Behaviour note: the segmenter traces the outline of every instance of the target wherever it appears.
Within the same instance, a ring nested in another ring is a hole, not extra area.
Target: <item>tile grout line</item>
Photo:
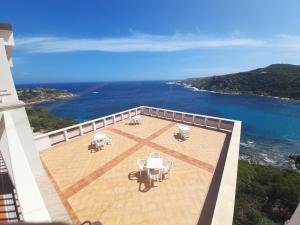
[[[142,147],[148,144],[148,140],[151,140],[155,138],[176,124],[172,122],[166,126],[160,129],[151,135],[147,138],[143,139],[135,136],[114,128],[108,128],[108,130],[112,131],[133,140],[137,142],[139,142],[138,143],[124,152],[112,159],[108,162],[91,173],[85,177],[81,179],[71,186],[69,187],[63,192],[65,197],[68,199],[69,198],[79,191],[93,182],[118,164],[125,159],[137,151]]]
[[[137,137],[137,136],[130,134],[118,129],[110,127],[111,128],[107,128],[107,130],[111,131],[124,137],[126,137],[139,143],[139,142],[143,142],[145,139]]]
[[[128,149],[124,152],[109,161],[91,173],[85,177],[79,180],[74,184],[66,189],[64,192],[65,198],[69,198],[78,192],[82,189],[90,184],[117,165],[118,164],[125,159],[140,149],[144,144],[145,143],[138,143]]]
[[[112,127],[108,128],[108,130],[135,141],[138,144],[136,144],[117,156],[106,163],[85,177],[81,179],[74,184],[69,187],[64,191],[60,190],[54,178],[43,161],[41,158],[41,160],[44,167],[56,190],[61,198],[63,203],[71,218],[75,224],[80,224],[80,221],[73,209],[68,201],[68,197],[69,198],[90,184],[110,170],[134,153],[144,146],[148,146],[154,148],[171,156],[186,162],[199,168],[207,170],[209,172],[213,172],[214,168],[212,165],[206,163],[183,154],[173,150],[166,148],[151,141],[175,125],[176,123],[172,122],[155,132],[146,138],[141,138]],[[203,168],[205,166],[208,168]]]
[[[215,169],[214,166],[197,159],[191,157],[174,150],[165,147],[160,145],[153,142],[151,141],[175,125],[176,124],[172,122],[168,124],[168,125],[157,131],[155,133],[144,139],[144,144],[148,146],[156,149],[180,160],[184,161],[201,169],[203,169],[208,172],[213,173],[214,169]],[[116,133],[124,136],[133,140],[142,139],[133,135],[117,129],[115,128],[108,128],[112,131]]]
[[[175,126],[176,123],[172,122],[168,124],[168,125],[157,131],[145,139],[147,142],[148,142],[154,139],[159,136],[163,133],[165,132],[174,126]]]
[[[74,211],[67,199],[64,195],[62,191],[60,189],[57,183],[54,178],[54,177],[48,169],[45,163],[41,157],[41,161],[44,168],[55,188],[62,201],[62,202],[65,207],[65,208],[69,214],[74,224],[81,224],[81,222]]]
[[[190,164],[198,167],[198,168],[206,170],[208,172],[213,173],[214,169],[215,169],[214,166],[211,165],[200,160],[193,158],[189,156],[176,151],[165,147],[160,145],[153,142],[148,142],[148,144],[147,145],[160,151],[173,157],[183,161]]]

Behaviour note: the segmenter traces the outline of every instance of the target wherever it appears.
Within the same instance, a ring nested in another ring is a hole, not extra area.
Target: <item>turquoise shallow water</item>
[[[231,95],[197,91],[173,84],[161,81],[152,81],[150,82],[124,82],[102,83],[79,83],[57,84],[23,85],[29,87],[40,86],[66,89],[74,93],[78,94],[78,97],[70,100],[46,104],[42,105],[58,116],[70,117],[79,121],[89,120],[140,105],[145,105],[214,116],[236,119],[242,121],[242,132],[241,151],[240,158],[253,159],[262,163],[268,163],[286,167],[290,166],[286,156],[290,153],[296,153],[300,154],[300,104],[289,101],[271,98],[254,96],[238,95]]]

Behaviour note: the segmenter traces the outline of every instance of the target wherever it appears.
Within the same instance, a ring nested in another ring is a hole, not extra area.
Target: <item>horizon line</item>
[[[49,81],[51,82],[41,82],[25,83],[21,83],[15,82],[15,85],[24,85],[41,84],[66,84],[83,83],[109,83],[126,82],[154,82],[165,81],[163,82],[170,81],[179,81],[182,79],[163,79],[159,80],[155,79],[156,80],[121,80],[103,81],[69,81],[55,82]]]

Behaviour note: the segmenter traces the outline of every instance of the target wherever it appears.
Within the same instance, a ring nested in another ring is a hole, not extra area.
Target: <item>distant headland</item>
[[[76,96],[76,95],[66,90],[57,89],[51,88],[18,88],[17,91],[18,96],[20,100],[25,102],[28,105],[40,104],[42,103],[51,102],[59,100],[63,100],[72,98]]]
[[[63,118],[57,117],[45,108],[35,107],[31,107],[39,104],[56,101],[69,99],[75,97],[76,95],[66,90],[50,88],[45,88],[37,87],[35,88],[18,88],[17,92],[19,99],[25,102],[28,107],[26,107],[26,111],[33,131],[36,135],[37,134],[48,132],[76,124],[78,121],[74,120],[70,118]]]
[[[244,72],[200,78],[191,78],[177,82],[180,84],[198,90],[203,90],[215,92],[235,94],[246,94],[284,98],[298,100],[300,100],[300,65],[282,64],[273,64],[266,67]]]

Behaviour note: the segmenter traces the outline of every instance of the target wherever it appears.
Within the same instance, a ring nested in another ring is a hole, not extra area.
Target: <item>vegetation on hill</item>
[[[62,100],[74,97],[75,95],[71,93],[66,90],[57,89],[49,88],[19,88],[18,87],[17,92],[19,99],[29,104],[36,104],[53,101],[60,100]]]
[[[31,126],[34,132],[41,132],[43,133],[52,131],[58,129],[73,125],[77,123],[76,121],[68,118],[59,118],[55,116],[45,108],[35,107],[26,108],[26,110],[29,120]],[[36,104],[53,101],[61,100],[71,98],[75,96],[74,94],[64,90],[49,88],[17,88],[17,92],[19,99],[23,101],[28,104]]]
[[[228,93],[239,93],[259,95],[296,99],[300,100],[300,66],[296,65],[284,64],[274,64],[267,67],[253,70],[247,72],[243,72],[231,74],[220,76],[216,76],[201,78],[193,78],[182,81],[182,83],[190,85],[199,89],[211,91],[221,92]]]
[[[234,225],[283,225],[286,220],[290,219],[300,200],[300,175],[298,172],[291,170],[277,168],[269,166],[256,165],[250,164],[245,161],[239,161],[236,198],[235,205]]]
[[[45,108],[41,108],[29,107],[31,108],[26,108],[27,116],[28,114],[29,121],[34,132],[41,132],[43,133],[48,132],[59,129],[76,124],[77,122],[74,120],[67,118],[60,118],[56,117],[50,112],[46,109]]]

